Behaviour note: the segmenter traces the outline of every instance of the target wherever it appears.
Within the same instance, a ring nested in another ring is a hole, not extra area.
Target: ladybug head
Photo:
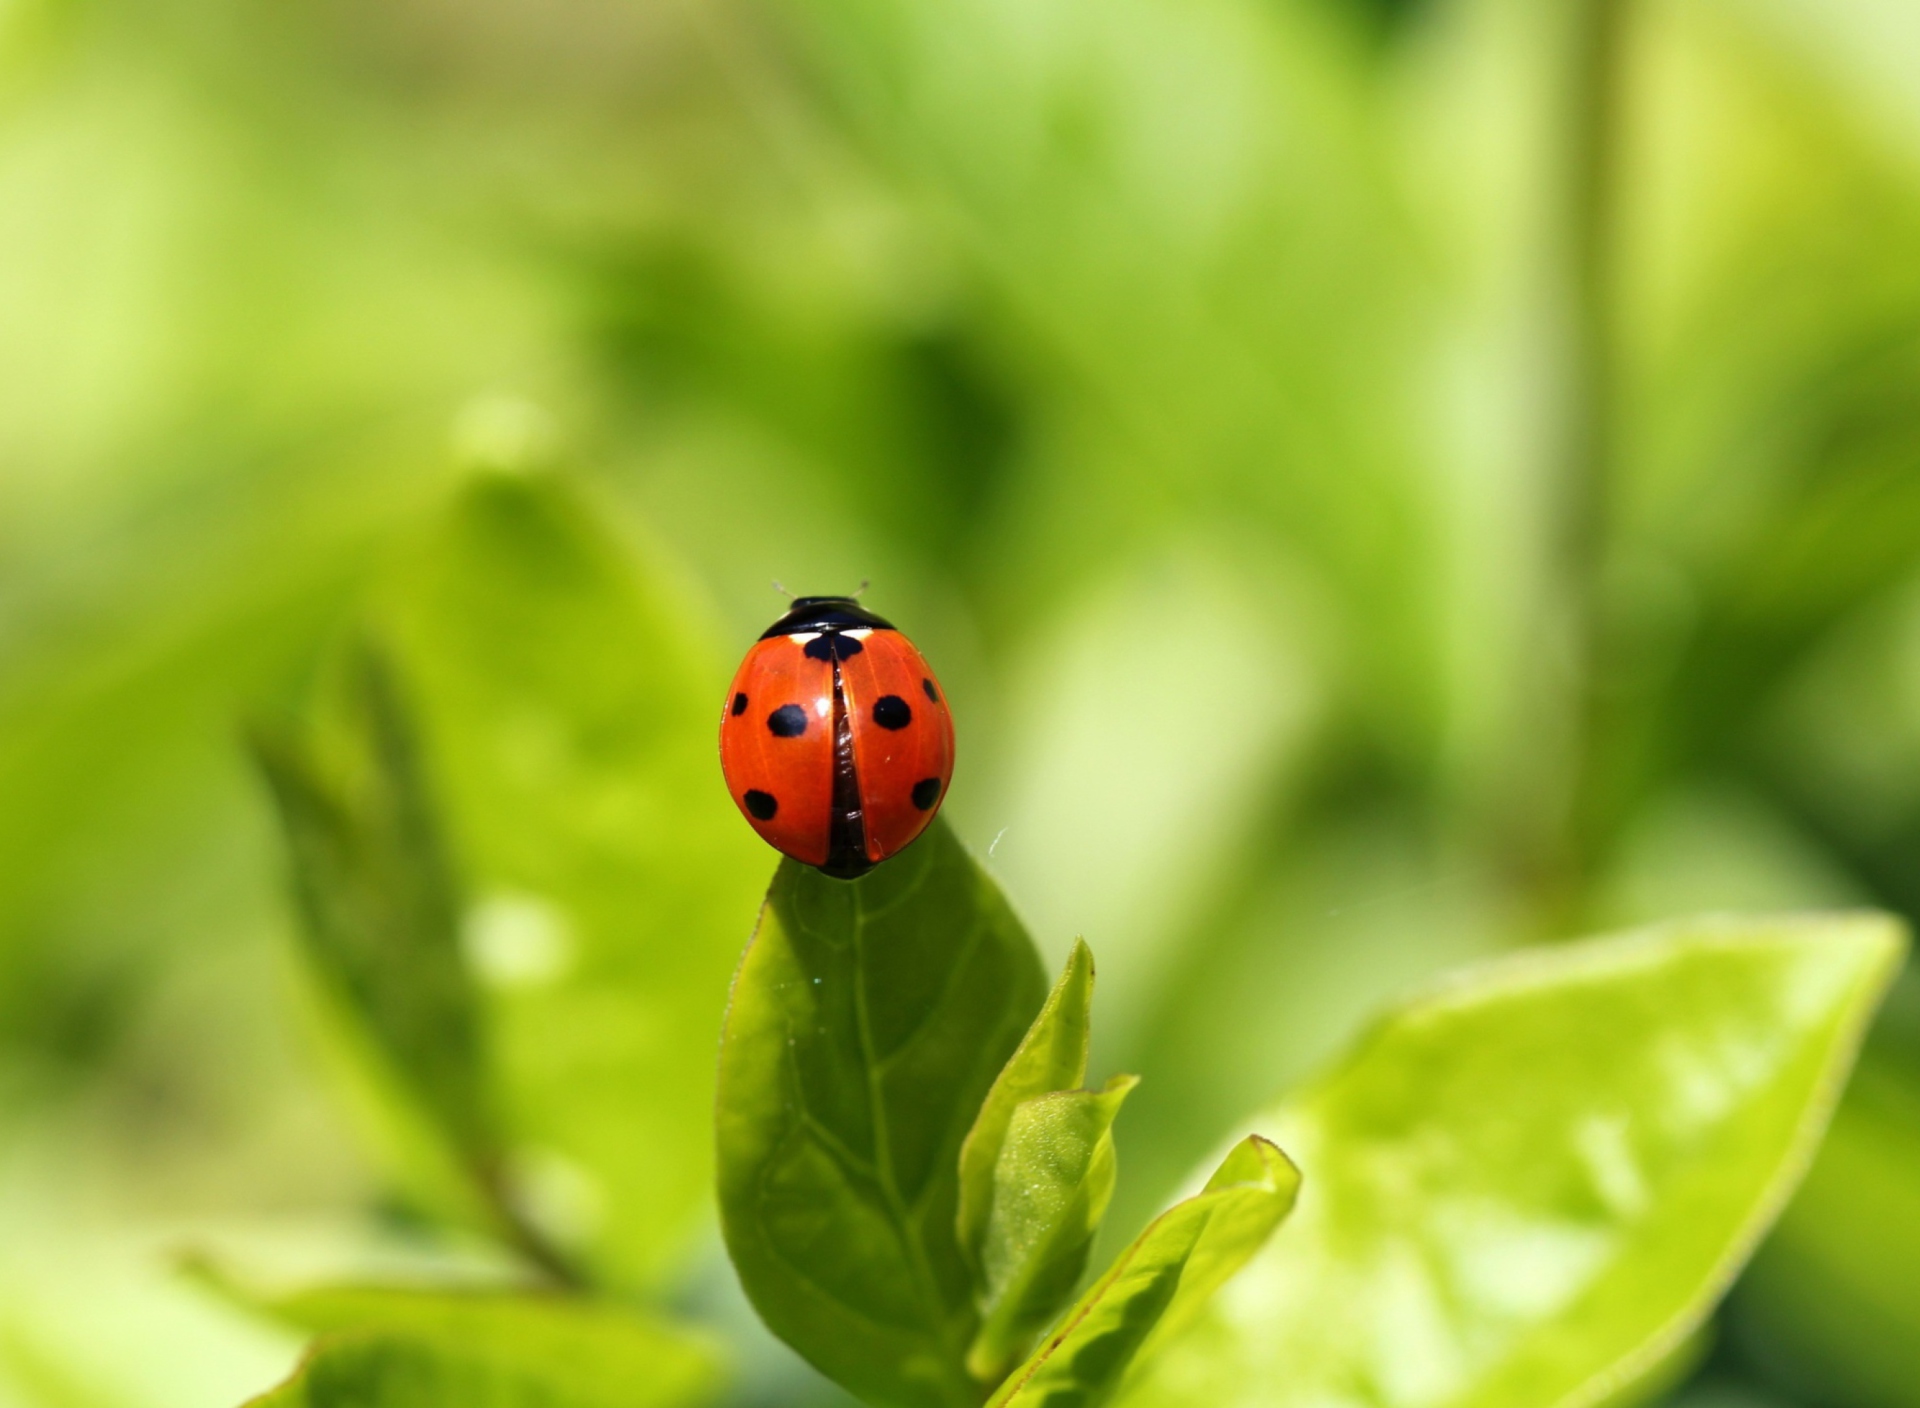
[[[893,629],[891,623],[860,606],[851,596],[813,596],[796,598],[787,612],[762,634],[762,639],[799,633],[855,629]]]

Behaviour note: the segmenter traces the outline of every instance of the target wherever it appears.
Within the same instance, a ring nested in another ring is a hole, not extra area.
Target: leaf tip
[[[1904,960],[1911,946],[1911,928],[1902,917],[1885,911],[1863,911],[1845,916],[1846,928],[1853,931],[1853,937],[1870,969],[1891,977]]]
[[[1288,1197],[1294,1196],[1303,1180],[1300,1170],[1277,1144],[1258,1134],[1250,1134],[1230,1150],[1206,1184],[1203,1191],[1210,1192],[1233,1186],[1261,1185]]]
[[[1090,947],[1082,936],[1075,936],[1066,967],[1066,973],[1071,978],[1091,982],[1096,976],[1095,962]]]

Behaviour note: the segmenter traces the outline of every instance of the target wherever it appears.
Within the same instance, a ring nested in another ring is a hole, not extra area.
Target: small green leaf
[[[1138,1078],[1119,1075],[1101,1091],[1060,1091],[1028,1099],[1015,1108],[996,1166],[993,1202],[981,1258],[984,1277],[983,1324],[969,1357],[969,1369],[982,1383],[997,1383],[1053,1319],[1075,1290],[1112,1194],[1117,1167],[1111,1125]]]
[[[1243,1273],[1127,1399],[1130,1408],[1300,1408],[1334,1402],[1376,1408],[1584,1408],[1643,1386],[1700,1325],[1801,1177],[1849,1071],[1864,1027],[1902,955],[1900,928],[1882,915],[1702,920],[1621,938],[1533,951],[1461,976],[1389,1016],[1329,1077],[1265,1118],[1312,1173],[1296,1225]]]
[[[461,900],[424,785],[413,735],[391,671],[382,655],[363,645],[348,662],[348,706],[340,757],[323,761],[312,746],[288,732],[255,731],[254,754],[271,788],[287,843],[306,948],[314,966],[383,1056],[389,1073],[411,1092],[457,1149],[473,1161],[485,1160],[492,1148],[475,991],[459,949]]]
[[[1096,1408],[1116,1394],[1129,1370],[1192,1320],[1216,1290],[1257,1252],[1292,1209],[1300,1186],[1300,1173],[1277,1146],[1251,1135],[1230,1152],[1201,1193],[1176,1205],[1153,1222],[1067,1315],[1032,1358],[1005,1382],[991,1400],[990,1408]]]
[[[1076,940],[1064,969],[1026,1035],[995,1080],[961,1148],[957,1226],[961,1247],[974,1266],[979,1266],[993,1198],[996,1166],[1015,1107],[1032,1097],[1079,1087],[1085,1081],[1090,1037],[1090,1017],[1095,974],[1092,954],[1083,940]]]
[[[872,1401],[936,1408],[974,1408],[980,1392],[963,1365],[978,1324],[971,1279],[955,1235],[959,1147],[982,1101],[1045,998],[1045,978],[1032,942],[1000,894],[943,823],[937,822],[915,845],[858,881],[835,881],[793,861],[782,863],[734,986],[721,1047],[718,1110],[719,1195],[727,1244],[743,1286],[769,1328],[830,1377]]]
[[[287,1382],[251,1402],[251,1408],[676,1408],[709,1400],[719,1385],[714,1354],[703,1341],[627,1311],[573,1300],[503,1295],[472,1295],[345,1286],[283,1298],[274,1307],[289,1320],[326,1330]]]

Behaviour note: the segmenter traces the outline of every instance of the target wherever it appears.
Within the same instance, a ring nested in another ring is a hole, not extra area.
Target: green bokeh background
[[[909,631],[942,672],[961,738],[949,814],[1058,961],[1083,932],[1102,964],[1096,1068],[1144,1075],[1121,1123],[1115,1234],[1136,1228],[1238,1119],[1320,1064],[1385,996],[1472,955],[1690,911],[1871,903],[1920,919],[1920,10],[1899,0],[439,0],[0,0],[0,1405],[229,1405],[280,1376],[297,1348],[172,1269],[178,1248],[214,1246],[277,1268],[397,1265],[418,1257],[421,1204],[363,1137],[302,984],[272,814],[239,740],[244,720],[306,707],[354,631],[376,620],[409,660],[478,914],[510,917],[572,885],[583,935],[645,911],[652,941],[685,922],[685,963],[594,970],[643,986],[659,971],[717,1005],[773,857],[727,817],[707,733],[732,661],[794,590],[852,590]],[[1897,987],[1823,1160],[1733,1300],[1682,1399],[1690,1408],[1901,1408],[1920,1403],[1920,990]],[[738,1404],[835,1401],[753,1328],[698,1208],[626,1236],[634,1278],[736,1340]],[[479,497],[552,476],[623,586],[549,630],[535,549],[447,568]],[[544,736],[501,682],[569,694],[588,765],[539,792],[485,746],[496,722],[539,760]],[[591,1171],[544,1143],[525,1152],[559,1222],[607,1223]],[[626,1157],[601,1115],[544,1107],[552,1145],[599,1139],[596,1169]],[[632,1032],[569,1009],[565,1028],[604,1073]],[[508,1045],[549,1054],[538,993],[496,1013]],[[699,1107],[686,1086],[630,1093],[639,1108]],[[646,868],[692,897],[651,912]],[[636,1187],[673,1159],[635,1143]]]

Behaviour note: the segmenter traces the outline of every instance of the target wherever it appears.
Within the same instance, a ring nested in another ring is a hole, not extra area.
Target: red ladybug
[[[721,716],[720,751],[723,770],[734,801],[760,836],[778,850],[837,878],[854,878],[910,844],[927,827],[944,798],[955,758],[953,726],[941,689],[921,654],[893,625],[846,597],[801,597],[751,648],[736,675]]]

